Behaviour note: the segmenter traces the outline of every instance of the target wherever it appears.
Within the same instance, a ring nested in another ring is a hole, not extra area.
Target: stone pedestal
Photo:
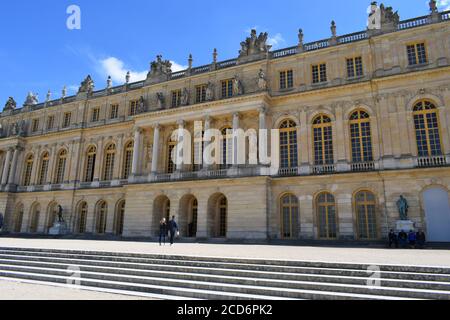
[[[407,220],[400,220],[396,222],[396,231],[399,232],[403,230],[403,231],[407,233],[411,230],[415,230],[415,224],[413,221]]]
[[[68,233],[68,230],[66,222],[55,222],[51,228],[49,230],[49,235],[64,235]]]

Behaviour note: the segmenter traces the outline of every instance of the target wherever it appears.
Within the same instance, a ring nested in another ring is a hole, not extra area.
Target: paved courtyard
[[[25,239],[14,238],[0,238],[0,247],[14,247],[59,249],[120,252],[156,254],[168,254],[194,256],[227,257],[233,257],[290,260],[361,263],[374,264],[397,264],[439,266],[450,266],[450,250],[440,249],[428,249],[422,250],[369,248],[359,247],[355,248],[337,247],[288,246],[278,245],[248,245],[180,243],[173,246],[168,245],[160,247],[157,243],[149,242],[132,242],[85,240]]]

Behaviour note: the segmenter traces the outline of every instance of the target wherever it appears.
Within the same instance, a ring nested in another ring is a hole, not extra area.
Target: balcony
[[[417,157],[416,162],[416,166],[420,168],[429,167],[436,167],[445,166],[448,164],[445,156],[431,156],[427,157]]]
[[[314,165],[312,168],[312,173],[317,175],[324,174],[330,174],[335,172],[336,170],[336,168],[334,164],[326,164],[324,165]]]
[[[371,162],[365,162],[353,163],[350,165],[351,169],[351,171],[356,172],[362,172],[371,171],[375,170],[375,162],[373,161],[369,161]]]

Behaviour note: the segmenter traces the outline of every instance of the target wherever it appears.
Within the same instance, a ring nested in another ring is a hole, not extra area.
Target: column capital
[[[240,113],[238,112],[234,112],[233,114],[233,118],[240,118]]]
[[[212,117],[208,114],[206,116],[205,114],[204,121],[207,122],[211,122],[212,121]]]
[[[260,106],[258,109],[258,111],[261,115],[262,114],[266,115],[268,111],[268,110],[267,106],[263,105],[264,106]]]
[[[177,121],[177,125],[180,127],[184,127],[185,125],[185,121],[182,119],[178,120]]]
[[[135,126],[133,129],[134,132],[137,133],[142,134],[143,130],[143,128],[141,127]]]
[[[161,129],[161,125],[158,123],[154,123],[156,124],[152,124],[152,126],[151,126],[154,130],[158,130]]]

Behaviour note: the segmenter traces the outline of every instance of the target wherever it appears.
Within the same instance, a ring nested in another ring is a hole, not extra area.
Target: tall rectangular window
[[[221,81],[222,97],[223,98],[227,98],[232,97],[233,93],[233,79],[229,79]]]
[[[427,63],[427,57],[425,43],[419,43],[415,44],[407,45],[407,50],[408,62],[410,66],[414,65],[423,64]]]
[[[293,86],[293,70],[286,70],[284,71],[280,71],[279,75],[279,79],[280,83],[279,82],[280,89],[285,89],[292,88]]]
[[[38,131],[39,129],[39,119],[33,119],[32,122],[32,132],[34,133]]]
[[[64,128],[68,128],[71,124],[71,112],[68,112],[64,113],[64,114],[62,127]]]
[[[54,115],[50,115],[49,117],[48,115],[47,122],[47,130],[50,130],[54,128],[54,123],[55,117]]]
[[[206,101],[206,95],[207,85],[205,84],[197,86],[196,87],[196,103],[200,103]]]
[[[356,58],[351,58],[347,59],[347,74],[348,78],[358,77],[363,76],[363,72],[362,57],[354,57]]]
[[[97,122],[99,121],[100,109],[101,108],[94,108],[92,111],[91,123],[92,122]]]
[[[118,113],[119,105],[117,104],[112,104],[110,108],[110,119],[117,119],[118,117]]]
[[[327,74],[326,65],[324,62],[323,64],[313,65],[312,68],[312,77],[313,83],[319,83],[326,82],[327,80]]]
[[[137,114],[138,100],[132,100],[131,102],[130,100],[129,112],[129,116],[133,116]]]
[[[179,107],[181,104],[181,94],[182,94],[181,90],[176,90],[172,91],[172,99],[171,104],[172,108]]]

